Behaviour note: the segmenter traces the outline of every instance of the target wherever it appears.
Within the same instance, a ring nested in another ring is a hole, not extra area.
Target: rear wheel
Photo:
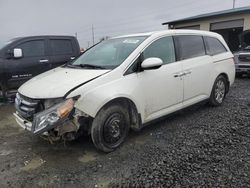
[[[226,78],[224,76],[220,75],[221,76],[218,76],[214,83],[212,91],[210,96],[209,103],[213,106],[220,106],[223,102],[225,98],[227,89],[225,88],[229,87],[226,85],[228,84]]]
[[[97,149],[98,149],[104,152],[110,152],[114,150],[120,146],[124,141],[127,136],[129,129],[129,114],[127,109],[117,104],[113,104],[100,110],[99,112],[93,121],[91,129],[91,134],[92,140]]]

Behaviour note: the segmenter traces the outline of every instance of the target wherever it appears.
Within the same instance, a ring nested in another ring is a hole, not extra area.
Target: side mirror
[[[148,58],[143,61],[141,65],[141,67],[144,71],[145,70],[157,69],[161,67],[163,63],[163,61],[159,58],[151,57],[153,58]]]
[[[245,46],[243,50],[245,50],[249,51],[250,50],[250,46]]]
[[[13,57],[16,58],[21,58],[23,56],[22,51],[22,49],[18,48],[14,48],[13,53]]]

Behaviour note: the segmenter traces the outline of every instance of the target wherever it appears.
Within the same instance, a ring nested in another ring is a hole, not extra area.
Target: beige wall
[[[250,29],[250,14],[238,14],[240,15],[225,16],[221,16],[217,18],[203,19],[205,20],[200,21],[190,22],[183,24],[176,24],[175,23],[174,28],[190,26],[196,25],[200,25],[200,29],[209,31],[210,27],[211,22],[212,23],[226,21],[234,20],[239,19],[244,19],[244,30]]]

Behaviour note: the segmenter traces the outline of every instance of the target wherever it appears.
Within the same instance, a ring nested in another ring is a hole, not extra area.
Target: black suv
[[[72,36],[34,36],[30,37],[26,37],[18,38],[13,39],[7,43],[4,47],[0,48],[0,89],[3,96],[10,90],[16,89],[29,79],[41,73],[59,66],[71,60],[80,55],[80,48],[78,42],[76,38]]]

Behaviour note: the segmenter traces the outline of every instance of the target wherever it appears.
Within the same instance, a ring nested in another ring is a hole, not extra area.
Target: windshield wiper
[[[82,68],[88,68],[101,69],[106,69],[103,67],[98,65],[86,64],[78,64],[80,65],[75,65],[73,66],[78,66]]]

